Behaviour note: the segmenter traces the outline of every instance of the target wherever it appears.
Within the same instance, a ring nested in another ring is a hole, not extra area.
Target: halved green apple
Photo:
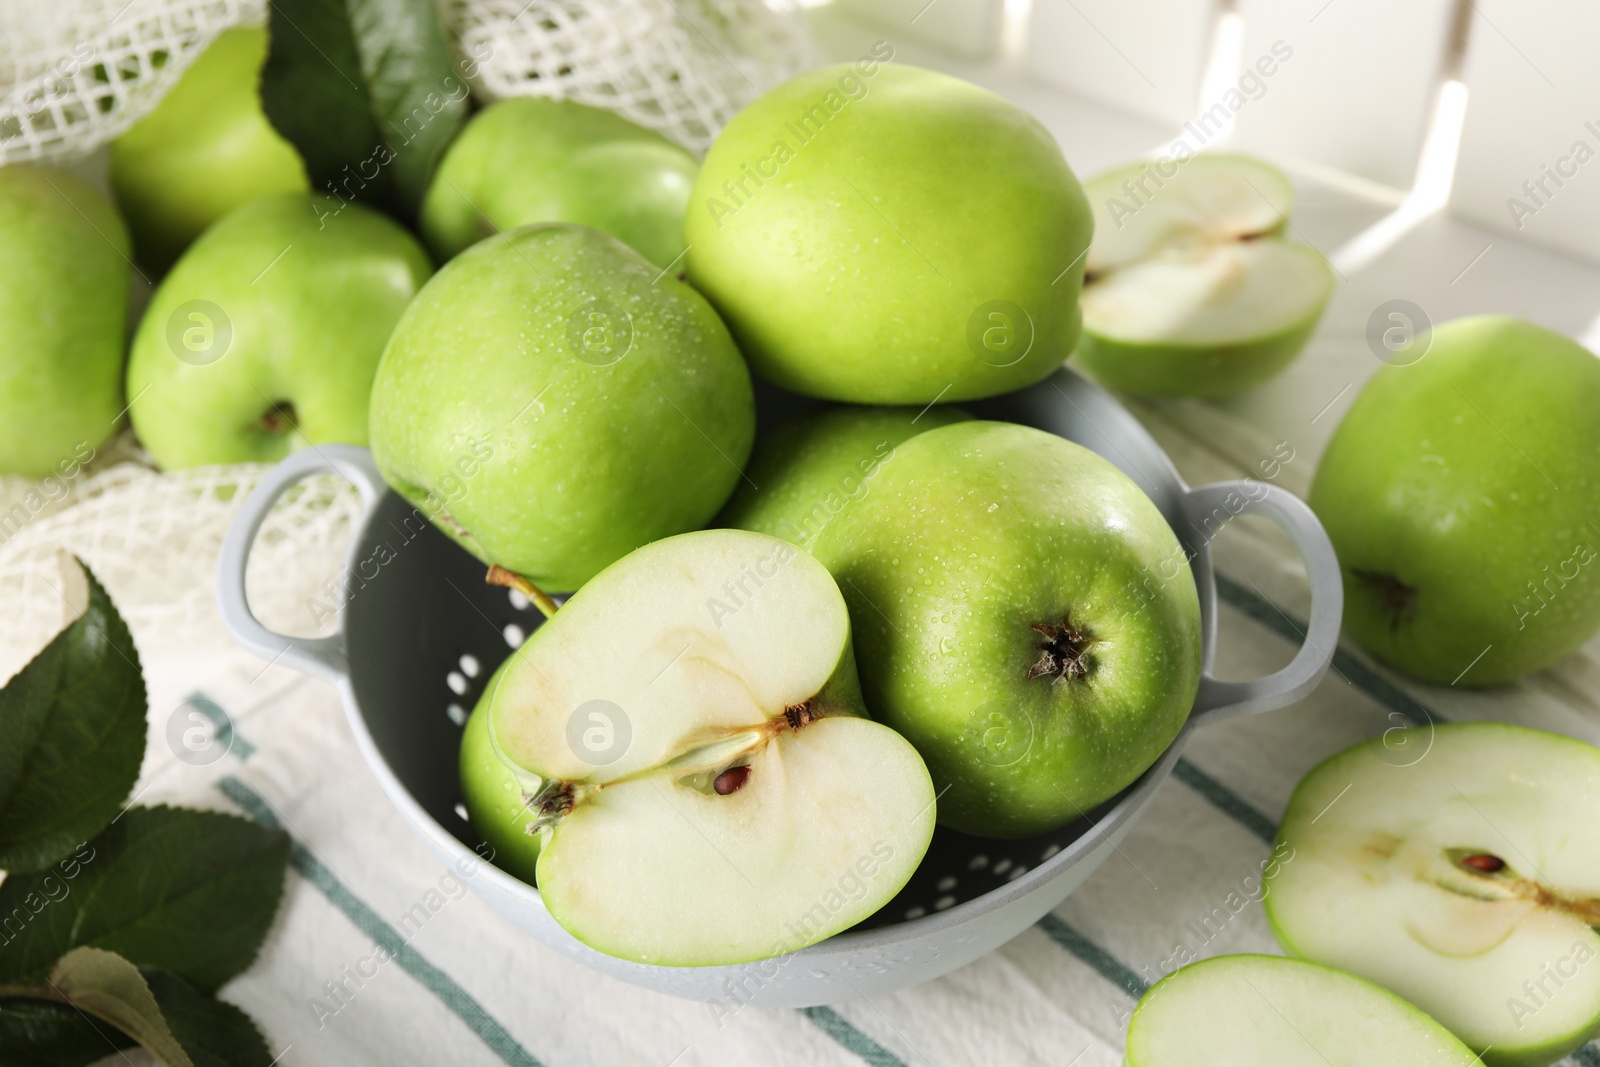
[[[1266,912],[1280,942],[1292,954],[1357,973],[1402,995],[1445,1024],[1493,1065],[1543,1065],[1560,1057],[1600,1031],[1600,749],[1552,734],[1504,723],[1436,726],[1424,756],[1397,766],[1380,738],[1346,750],[1319,765],[1297,786],[1278,835],[1293,855],[1269,883]]]
[[[1480,1060],[1441,1025],[1404,1000],[1360,978],[1322,966],[1265,955],[1230,955],[1211,958],[1186,966],[1156,984],[1143,996],[1130,1021],[1126,1044],[1126,1067],[1372,1067],[1381,1063],[1409,1067],[1478,1067]]]
[[[847,928],[876,912],[907,882],[928,847],[936,815],[930,774],[909,742],[864,716],[844,599],[825,568],[791,543],[763,534],[717,529],[682,535],[642,546],[585,584],[510,660],[489,704],[489,743],[521,783],[531,831],[541,835],[536,882],[553,917],[574,936],[605,953],[642,962],[684,966],[740,963],[796,950]]]
[[[1206,155],[1130,165],[1101,175],[1085,184],[1097,220],[1081,301],[1085,328],[1075,356],[1104,384],[1139,394],[1211,396],[1235,392],[1270,378],[1295,358],[1313,332],[1332,290],[1332,271],[1319,251],[1284,237],[1294,192],[1285,174],[1265,162],[1242,156]]]

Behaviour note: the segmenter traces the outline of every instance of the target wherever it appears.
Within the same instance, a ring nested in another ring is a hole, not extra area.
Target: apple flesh
[[[128,233],[106,198],[79,178],[55,169],[14,164],[0,169],[0,384],[0,472],[36,478],[73,474],[116,429],[122,408],[122,369],[128,306]]]
[[[1344,578],[1346,628],[1366,649],[1401,671],[1427,681],[1478,686],[1508,681],[1552,663],[1580,646],[1600,628],[1600,510],[1594,497],[1600,474],[1600,361],[1577,343],[1525,321],[1491,316],[1456,320],[1433,330],[1419,362],[1383,367],[1364,388],[1334,433],[1316,472],[1309,499],[1338,553]]]
[[[754,435],[754,402],[747,368],[720,320],[704,299],[617,240],[585,226],[549,224],[524,228],[477,244],[442,268],[406,311],[388,344],[371,396],[372,451],[389,484],[426,512],[441,529],[486,562],[501,564],[549,592],[574,590],[599,571],[644,543],[702,526],[714,516],[738,481]]]
[[[118,204],[128,219],[140,263],[156,273],[164,272],[207,227],[239,205],[264,197],[309,190],[309,181],[299,153],[269,124],[259,96],[260,73],[268,48],[264,27],[239,27],[223,32],[195,61],[153,111],[112,142],[109,149],[109,180]]]
[[[1082,296],[1084,332],[1076,357],[1101,383],[1140,394],[1214,396],[1236,392],[1266,380],[1292,361],[1312,334],[1332,291],[1333,273],[1320,252],[1283,236],[1293,199],[1293,187],[1280,171],[1261,161],[1241,156],[1205,155],[1179,162],[1143,163],[1111,171],[1085,183],[1097,223]]]
[[[472,118],[444,155],[422,205],[420,226],[430,248],[443,261],[484,237],[537,222],[569,222],[592,226],[621,240],[664,270],[681,257],[684,247],[683,220],[699,161],[673,142],[614,113],[573,102],[541,98],[516,98],[494,102]]]
[[[1198,596],[1185,552],[1153,502],[1107,460],[1052,434],[1008,423],[969,421],[927,431],[901,444],[873,478],[870,492],[841,511],[817,534],[811,550],[834,574],[849,603],[868,706],[876,718],[904,734],[923,755],[941,791],[940,821],[965,833],[998,837],[1032,837],[1086,814],[1143,774],[1180,732],[1197,693],[1202,652]]]
[[[852,926],[881,908],[908,881],[931,840],[936,799],[926,767],[904,738],[865,717],[852,656],[849,619],[838,589],[822,566],[786,541],[742,530],[687,533],[639,548],[588,582],[513,655],[488,707],[490,744],[519,779],[540,843],[536,880],[551,915],[576,937],[602,952],[641,962],[675,966],[733,964],[791,952]]]
[[[136,334],[126,376],[131,418],[143,445],[164,469],[239,462],[275,462],[302,446],[331,442],[365,445],[368,440],[368,400],[379,359],[392,327],[432,270],[425,252],[403,228],[378,212],[325,198],[292,194],[253,201],[234,211],[198,239],[158,287]]]
[[[1294,852],[1270,881],[1265,910],[1279,941],[1293,954],[1355,973],[1389,988],[1431,1014],[1497,1067],[1532,1067],[1557,1060],[1600,1031],[1600,778],[1600,750],[1567,738],[1510,724],[1474,723],[1419,729],[1418,754],[1401,757],[1380,738],[1346,750],[1317,766],[1297,787],[1279,830],[1279,842]]]
[[[1349,974],[1312,964],[1264,955],[1229,955],[1207,959],[1182,968],[1149,989],[1132,1015],[1126,1041],[1126,1067],[1369,1067],[1374,1064],[1403,1064],[1407,1067],[1479,1067],[1479,1059],[1439,1023],[1393,994]]]
[[[719,518],[719,524],[779,536],[807,549],[823,527],[852,501],[870,492],[873,477],[898,446],[919,433],[972,418],[965,412],[953,407],[933,407],[921,412],[914,408],[837,406],[790,420],[759,436],[747,469],[748,480],[742,481]]]
[[[917,404],[992,396],[1037,382],[1060,367],[1079,337],[1078,290],[1093,223],[1081,189],[1049,132],[1020,108],[977,86],[943,74],[866,59],[804,74],[765,94],[734,117],[713,144],[697,179],[686,219],[688,278],[717,306],[757,373],[794,393],[858,403]]]

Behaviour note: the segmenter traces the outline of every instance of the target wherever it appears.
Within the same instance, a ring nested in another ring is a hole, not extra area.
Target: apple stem
[[[526,578],[498,564],[491,564],[485,577],[486,583],[505,587],[519,591],[535,604],[547,619],[553,617],[558,609],[558,605],[545,593]]]

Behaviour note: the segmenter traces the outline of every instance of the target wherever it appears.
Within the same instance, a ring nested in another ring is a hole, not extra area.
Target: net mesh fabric
[[[74,477],[37,482],[0,475],[0,676],[8,677],[82,607],[62,552],[76,554],[93,569],[127,618],[144,657],[184,659],[224,653],[232,647],[215,607],[215,575],[220,544],[239,503],[266,471],[259,464],[157,473],[126,433]],[[796,9],[785,0],[441,0],[441,14],[480,101],[518,95],[556,96],[615,110],[694,149],[703,150],[730,116],[756,95],[815,62]],[[199,54],[226,28],[263,22],[262,0],[50,0],[0,3],[0,163],[73,161],[88,156],[149,112]],[[256,544],[247,585],[255,612],[272,628],[301,636],[329,632],[338,603],[337,574],[361,508],[354,488],[336,477],[309,480],[286,496],[269,517]]]

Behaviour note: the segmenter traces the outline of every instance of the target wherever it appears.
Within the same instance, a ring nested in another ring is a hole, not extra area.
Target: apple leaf
[[[271,1067],[272,1057],[260,1032],[248,1015],[235,1006],[202,993],[172,974],[146,967],[142,972],[161,1009],[167,1023],[196,1067]]]
[[[301,153],[315,192],[358,199],[414,219],[440,154],[466,116],[468,90],[454,66],[434,0],[271,0],[269,18],[269,50],[261,81],[262,102],[269,120]]]
[[[133,1041],[116,1028],[88,1017],[70,1004],[19,996],[0,999],[0,1049],[4,1050],[3,1063],[10,1067],[85,1067],[132,1045]]]
[[[137,654],[128,630],[102,586],[86,568],[88,608],[0,690],[0,868],[14,873],[44,870],[100,831],[115,815],[136,780],[146,741],[146,694]]]
[[[134,964],[115,953],[91,947],[81,947],[64,955],[51,970],[46,989],[73,1007],[115,1026],[169,1067],[195,1067],[193,1062],[168,1025],[149,985]]]
[[[164,807],[128,810],[88,845],[70,876],[63,871],[8,876],[0,885],[0,983],[41,975],[59,956],[86,944],[116,952],[137,964],[168,970],[208,993],[251,963],[275,914],[282,890],[289,844],[287,834],[232,815]]]

